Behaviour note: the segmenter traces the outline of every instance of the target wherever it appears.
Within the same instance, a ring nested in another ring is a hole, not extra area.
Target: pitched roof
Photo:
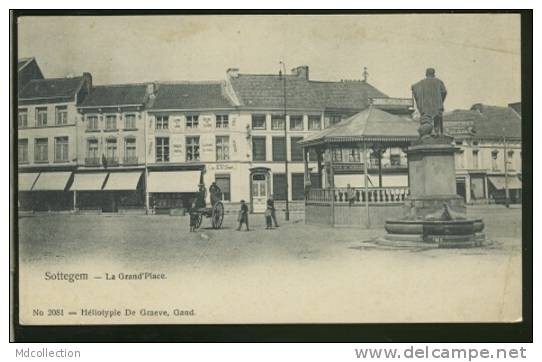
[[[266,109],[282,109],[284,106],[284,78],[278,75],[267,75],[239,74],[238,76],[230,78],[231,85],[243,106]],[[293,75],[286,75],[285,78],[287,104],[287,108],[309,108],[322,109],[321,101],[317,92],[308,81]]]
[[[516,138],[521,138],[521,117],[512,109],[508,107],[489,106],[480,104],[476,104],[469,110],[455,110],[444,114],[443,119],[445,123],[445,127],[455,122],[463,123],[466,127],[470,124],[472,128],[471,134],[475,137],[482,138],[501,138],[504,136]]]
[[[299,142],[302,144],[318,144],[332,142],[348,142],[371,141],[405,142],[418,140],[419,136],[417,131],[418,123],[410,119],[397,116],[371,106],[349,118],[342,121],[335,125],[323,130]]]
[[[73,98],[78,90],[79,90],[83,82],[83,77],[73,77],[71,78],[62,78],[40,79],[31,80],[23,89],[19,91],[19,99],[51,98]]]
[[[243,106],[248,107],[268,109],[283,109],[283,80],[285,79],[286,87],[287,109],[317,109],[334,108],[363,109],[368,106],[370,97],[388,97],[366,82],[359,81],[333,82],[313,81],[294,75],[287,75],[283,77],[276,75],[240,74],[230,78],[232,86]]]
[[[178,83],[159,83],[157,93],[153,103],[150,108],[155,110],[164,109],[209,109],[234,108],[232,100],[226,94],[223,83],[219,82],[180,82]]]
[[[26,58],[22,58],[18,59],[17,70],[19,71],[21,70],[32,61],[36,58],[30,57]]]
[[[387,95],[383,93],[368,83],[361,81],[346,81],[344,82],[310,82],[312,86],[317,90],[322,103],[325,108],[337,108],[360,109],[366,108],[369,104],[369,98],[378,97],[387,97]]]
[[[95,86],[90,93],[85,99],[81,105],[81,107],[102,107],[128,105],[140,105],[145,104],[147,92],[147,84],[124,84],[122,85],[109,85]]]

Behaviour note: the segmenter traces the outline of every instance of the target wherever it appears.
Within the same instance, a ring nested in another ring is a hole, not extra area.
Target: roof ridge
[[[127,83],[121,84],[123,83],[113,84],[107,84],[93,85],[93,88],[97,88],[112,87],[134,86],[146,86],[150,84],[152,84],[152,82],[148,82],[150,83]]]
[[[157,84],[162,85],[160,84],[169,85],[187,85],[191,84],[202,85],[208,84],[213,85],[219,85],[224,83],[226,81],[222,80],[215,80],[197,81],[193,81],[185,80],[187,81],[179,80],[177,81],[156,81]]]

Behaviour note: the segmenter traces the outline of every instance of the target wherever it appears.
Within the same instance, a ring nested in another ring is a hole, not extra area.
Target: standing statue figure
[[[443,119],[444,103],[447,93],[444,83],[439,79],[435,77],[435,68],[428,68],[426,71],[426,78],[412,85],[412,91],[415,102],[421,117],[418,132],[421,138],[425,138],[433,134],[440,136],[443,135]]]

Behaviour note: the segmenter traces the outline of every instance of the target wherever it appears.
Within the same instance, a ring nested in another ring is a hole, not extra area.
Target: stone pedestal
[[[407,152],[409,163],[409,180],[410,194],[404,205],[404,215],[399,219],[387,221],[385,227],[387,232],[386,241],[398,241],[402,240],[412,242],[437,243],[441,246],[454,247],[479,245],[482,237],[479,233],[483,230],[484,226],[482,220],[468,219],[466,215],[466,209],[463,198],[456,194],[455,154],[458,150],[452,143],[452,137],[446,136],[429,137],[411,146]]]

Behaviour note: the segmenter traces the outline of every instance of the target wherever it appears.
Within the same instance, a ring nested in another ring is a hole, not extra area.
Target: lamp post
[[[509,195],[508,176],[508,157],[507,152],[508,152],[507,148],[507,144],[506,135],[504,127],[503,128],[503,144],[504,152],[503,156],[504,164],[505,187],[505,205],[508,209],[509,207]]]
[[[283,91],[283,107],[284,125],[284,129],[285,147],[284,145],[285,153],[285,202],[286,200],[285,207],[285,220],[289,222],[289,200],[288,202],[289,195],[288,188],[289,190],[288,183],[288,149],[287,126],[287,115],[286,78],[286,69],[284,61],[279,61],[282,67],[282,71],[279,71],[279,75],[282,79]]]

